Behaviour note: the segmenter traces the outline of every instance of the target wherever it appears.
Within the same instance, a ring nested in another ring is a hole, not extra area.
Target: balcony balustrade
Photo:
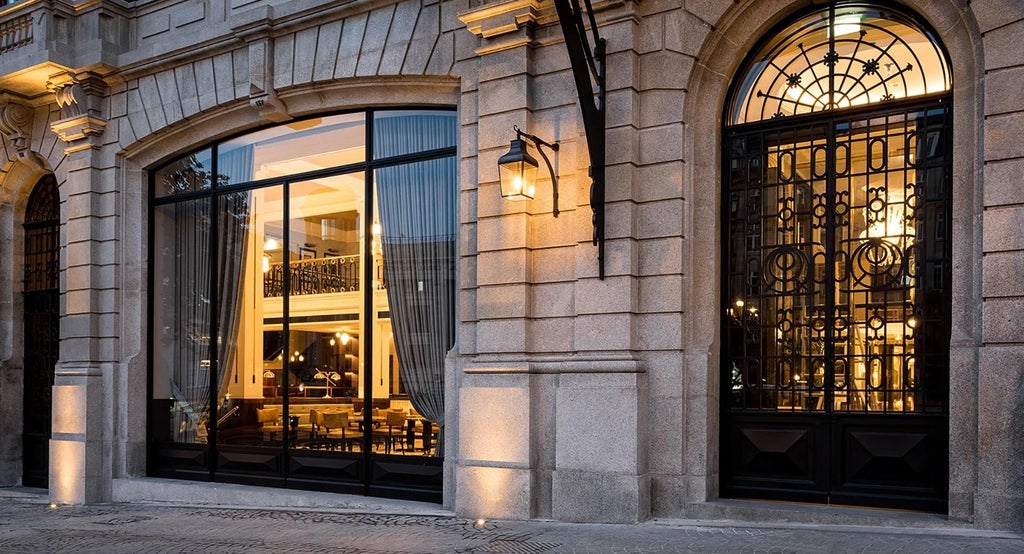
[[[359,290],[359,256],[339,256],[292,261],[288,264],[289,278],[289,295],[327,294],[331,293],[354,292]],[[269,264],[269,270],[264,273],[264,297],[283,297],[284,286],[285,264],[281,262]]]

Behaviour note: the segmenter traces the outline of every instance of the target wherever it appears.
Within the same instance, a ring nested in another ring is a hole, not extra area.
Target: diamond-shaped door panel
[[[788,429],[740,428],[734,436],[737,470],[741,474],[754,473],[761,475],[789,478],[809,479],[810,447],[809,429]]]

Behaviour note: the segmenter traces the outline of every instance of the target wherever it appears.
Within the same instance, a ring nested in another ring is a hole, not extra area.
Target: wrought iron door
[[[25,256],[23,290],[24,322],[23,481],[24,486],[48,487],[48,458],[51,429],[51,398],[55,367],[59,352],[59,200],[56,182],[52,175],[43,178],[35,187],[29,199],[24,226],[24,250]]]
[[[722,495],[945,511],[947,498],[948,450],[948,360],[950,328],[950,166],[951,130],[947,105],[934,103],[795,119],[735,127],[725,136],[724,247],[723,268]]]

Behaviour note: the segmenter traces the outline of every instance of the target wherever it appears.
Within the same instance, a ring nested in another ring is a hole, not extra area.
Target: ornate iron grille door
[[[59,352],[59,200],[57,187],[52,175],[43,178],[36,186],[29,200],[24,226],[25,240],[25,257],[23,291],[24,325],[23,482],[26,486],[48,487],[48,450],[51,431],[51,398],[55,367]]]
[[[946,510],[948,461],[948,361],[950,326],[950,123],[946,104],[861,113],[856,116],[807,119],[805,124],[746,125],[726,135],[724,216],[722,489],[725,495],[850,504]]]

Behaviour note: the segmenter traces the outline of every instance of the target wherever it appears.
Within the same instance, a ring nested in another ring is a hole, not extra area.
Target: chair
[[[324,425],[324,431],[319,435],[330,450],[334,450],[335,445],[342,444],[345,438],[345,427],[348,427],[348,414],[341,412],[322,412],[318,414],[323,419]]]
[[[437,442],[437,438],[440,432],[440,427],[435,423],[424,420],[423,445],[423,449],[424,455],[434,455]]]
[[[260,431],[262,435],[262,441],[265,444],[275,441],[275,434],[283,431],[283,426],[280,421],[281,416],[279,408],[257,408],[256,412],[257,420],[260,426]]]
[[[350,437],[346,435],[349,427],[349,412],[324,412],[319,414],[322,418],[324,430],[322,435],[323,439],[328,445],[339,444],[347,451],[351,451],[354,444],[358,443],[358,437]]]
[[[310,418],[311,434],[311,448],[321,448],[322,444],[324,424],[323,412],[311,408],[309,418]]]
[[[385,453],[391,453],[392,448],[397,444],[403,445],[403,450],[405,449],[406,435],[406,414],[402,411],[392,411],[390,410],[386,412],[383,426],[374,429],[373,436],[375,444],[383,443],[385,451]]]
[[[300,422],[293,431],[296,436],[300,432],[305,432],[309,438],[309,443],[311,447],[314,447],[317,440],[318,427],[314,415],[315,409],[311,409],[308,417],[308,421],[304,423]]]
[[[196,444],[207,444],[208,440],[208,421],[205,417],[199,420],[195,425],[196,435]]]

